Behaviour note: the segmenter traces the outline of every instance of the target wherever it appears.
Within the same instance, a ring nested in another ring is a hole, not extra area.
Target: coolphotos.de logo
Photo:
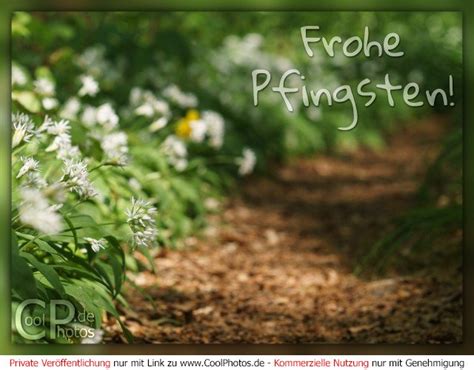
[[[47,303],[39,299],[29,299],[20,303],[14,313],[14,320],[16,329],[19,335],[28,340],[38,340],[47,337],[51,339],[61,338],[68,339],[77,339],[82,340],[93,339],[96,331],[91,327],[95,320],[94,314],[87,312],[80,312],[76,314],[76,308],[70,301],[64,300],[51,300],[49,303],[49,311],[47,316],[46,311]],[[39,314],[34,314],[36,308],[40,308]]]

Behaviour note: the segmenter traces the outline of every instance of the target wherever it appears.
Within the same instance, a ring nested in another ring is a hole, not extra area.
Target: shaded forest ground
[[[380,152],[361,150],[341,156],[319,155],[309,159],[299,159],[276,169],[271,177],[254,178],[244,184],[240,195],[229,200],[220,213],[210,218],[210,224],[202,237],[187,239],[187,249],[180,251],[163,250],[156,257],[157,276],[145,271],[132,278],[150,297],[151,302],[131,288],[126,292],[131,306],[124,313],[125,320],[138,342],[159,343],[303,343],[326,342],[389,343],[450,343],[462,341],[462,277],[460,248],[460,233],[429,247],[426,251],[413,255],[402,249],[383,275],[360,277],[353,275],[354,266],[367,252],[369,246],[393,227],[393,220],[414,205],[414,196],[430,163],[437,154],[444,126],[441,121],[433,119],[405,129],[391,139],[387,148]],[[118,333],[109,340],[120,341]]]

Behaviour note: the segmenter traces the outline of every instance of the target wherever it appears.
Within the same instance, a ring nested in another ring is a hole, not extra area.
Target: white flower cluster
[[[263,42],[263,36],[256,33],[251,33],[241,37],[235,35],[231,35],[225,38],[223,46],[214,53],[213,58],[211,58],[212,62],[217,68],[221,72],[225,74],[231,74],[235,67],[260,68],[264,68],[270,70],[275,69],[281,72],[285,71],[292,67],[289,60],[283,57],[266,52],[261,49]]]
[[[224,140],[225,126],[223,117],[216,112],[210,111],[203,111],[201,118],[196,110],[191,110],[187,113],[192,113],[197,117],[191,117],[187,116],[178,123],[178,136],[173,135],[169,135],[162,144],[161,147],[168,158],[168,162],[179,171],[186,169],[188,162],[188,154],[185,142],[177,136],[185,137],[194,142],[201,143],[208,137],[211,146],[217,149],[222,147]],[[164,128],[169,122],[171,118],[171,111],[170,106],[166,101],[159,98],[149,90],[145,90],[135,86],[131,91],[129,97],[131,112],[136,115],[149,118],[151,122],[148,128],[150,132],[155,132]],[[184,92],[177,86],[173,84],[165,88],[162,92],[163,96],[180,108],[187,108],[194,107],[198,104],[198,100],[194,94]],[[184,124],[180,133],[179,123]]]
[[[209,141],[211,146],[218,149],[223,145],[225,128],[224,120],[222,116],[218,113],[213,111],[204,111],[202,114],[202,121],[206,123],[207,133],[209,137]]]
[[[57,159],[66,160],[72,158],[76,158],[80,156],[80,151],[78,147],[72,145],[72,140],[70,132],[70,125],[68,120],[53,121],[50,117],[46,116],[45,120],[38,130],[41,133],[45,133],[53,137],[52,143],[46,148],[46,152],[56,152]]]
[[[44,234],[58,234],[62,229],[62,219],[59,213],[57,212],[61,205],[50,205],[47,198],[41,190],[29,187],[25,187],[20,190],[21,202],[19,209],[19,216],[22,223],[32,227],[40,232]]]
[[[106,132],[109,132],[117,128],[119,122],[119,118],[115,111],[110,103],[105,103],[96,108],[92,106],[86,105],[84,108],[81,118],[82,123],[87,127],[92,128],[99,128]]]
[[[100,239],[96,239],[85,237],[84,240],[90,245],[92,250],[96,253],[98,253],[101,249],[105,249],[106,240],[102,238]]]
[[[88,178],[87,164],[85,160],[81,160],[81,154],[78,147],[72,145],[70,132],[71,128],[68,120],[53,121],[48,115],[39,128],[35,129],[33,122],[27,114],[17,113],[12,116],[14,129],[12,147],[16,147],[25,142],[29,142],[34,138],[36,143],[42,143],[44,138],[47,138],[45,153],[55,152],[57,158],[63,162],[63,174],[60,180],[49,185],[39,172],[40,162],[32,157],[20,156],[21,166],[16,177],[21,185],[19,189],[20,196],[19,213],[19,218],[22,223],[32,227],[43,233],[52,234],[59,232],[62,228],[62,219],[57,211],[65,200],[65,190],[68,189],[76,193],[82,198],[89,198],[95,196],[96,192]],[[52,199],[60,204],[50,205],[48,199]]]
[[[115,129],[119,122],[119,118],[115,111],[109,102],[101,105],[96,109],[95,114],[95,122],[102,126],[105,130],[109,131]]]
[[[182,108],[195,108],[198,104],[198,99],[194,94],[190,93],[185,93],[177,86],[173,84],[166,87],[163,91],[163,96],[167,98],[171,101],[177,105]]]
[[[34,127],[34,123],[28,115],[23,113],[18,112],[12,115],[13,132],[12,143],[12,148],[14,148],[25,142],[29,142],[32,136],[36,134]]]
[[[24,185],[28,187],[37,188],[39,189],[48,186],[44,178],[42,178],[39,172],[39,162],[31,157],[19,157],[23,164],[18,173],[16,177],[17,179],[24,178]]]
[[[39,162],[33,159],[33,158],[22,157],[20,158],[23,163],[23,165],[20,170],[16,178],[18,179],[26,174],[31,174],[29,173],[37,172],[39,168]]]
[[[97,81],[92,76],[88,75],[81,75],[80,78],[82,85],[78,93],[79,96],[95,96],[99,91],[99,85]]]
[[[97,45],[87,48],[77,59],[77,65],[83,70],[85,75],[98,79],[99,78],[107,84],[112,84],[118,81],[121,77],[120,63],[112,63],[106,59],[106,48],[102,45]],[[88,91],[94,91],[89,88],[93,85],[89,84]]]
[[[90,129],[89,135],[100,143],[101,148],[104,154],[104,161],[110,164],[121,166],[126,165],[128,161],[128,138],[125,132],[118,130],[119,118],[117,114],[110,103],[105,103],[96,108],[87,104],[84,108],[81,117],[81,121],[86,127]],[[81,109],[81,105],[77,98],[70,98],[62,110],[67,116],[76,117]]]
[[[43,77],[38,79],[33,82],[34,86],[34,89],[38,94],[46,96],[51,96],[55,94],[55,84],[50,79]]]
[[[239,167],[238,171],[241,176],[245,176],[248,175],[253,172],[253,170],[256,164],[257,159],[255,154],[252,150],[248,148],[244,148],[242,153],[242,157],[237,158],[236,162]]]
[[[187,166],[188,162],[187,157],[187,150],[186,146],[183,141],[178,138],[174,135],[169,135],[162,144],[162,148],[165,153],[168,157],[169,162],[179,171],[183,171]]]
[[[19,218],[22,223],[35,229],[44,234],[56,234],[62,230],[62,218],[57,211],[62,207],[62,204],[49,205],[48,197],[51,197],[60,202],[64,200],[61,196],[61,187],[59,183],[49,186],[46,181],[39,173],[39,162],[31,157],[20,157],[22,164],[16,178],[22,181],[20,191]]]
[[[139,116],[147,117],[152,121],[149,127],[149,132],[155,132],[163,128],[168,124],[171,114],[169,104],[165,101],[156,97],[151,91],[142,89],[138,87],[135,87],[131,89],[129,101],[134,113]]]
[[[208,128],[206,122],[202,119],[197,119],[189,122],[190,130],[191,130],[190,135],[190,139],[195,142],[200,143],[202,143],[205,139]]]
[[[126,164],[128,160],[128,138],[126,134],[122,131],[118,131],[106,135],[102,138],[101,147],[106,157],[106,161],[111,164],[122,166]]]
[[[63,167],[63,176],[61,180],[70,190],[76,192],[82,199],[86,199],[91,198],[97,195],[96,191],[89,180],[89,174],[87,168],[87,163],[85,160],[69,159],[65,159]]]
[[[21,86],[25,85],[28,81],[28,77],[27,76],[19,66],[13,63],[12,65],[11,74],[11,82],[13,86]]]
[[[209,143],[213,148],[219,149],[223,145],[225,126],[223,117],[219,113],[212,111],[203,111],[201,118],[191,119],[188,118],[190,132],[189,139],[194,142],[201,143],[207,138],[209,138]]]
[[[157,235],[157,231],[155,219],[157,212],[156,208],[152,206],[149,202],[140,199],[132,198],[132,206],[126,210],[127,222],[131,229],[133,234],[133,243],[138,246],[149,247],[153,246],[156,240]]]
[[[74,97],[70,97],[65,103],[62,108],[62,109],[59,114],[63,118],[73,120],[77,119],[77,116],[81,108],[81,104],[78,98]]]
[[[168,103],[165,101],[157,98],[152,92],[148,90],[144,90],[138,87],[134,87],[130,93],[130,103],[135,109],[135,114],[147,117],[164,116],[168,116],[170,113],[170,109]]]
[[[34,90],[41,98],[41,102],[45,110],[50,110],[54,109],[59,105],[58,100],[54,97],[55,93],[55,86],[54,81],[45,77],[41,77],[32,82],[34,86]]]

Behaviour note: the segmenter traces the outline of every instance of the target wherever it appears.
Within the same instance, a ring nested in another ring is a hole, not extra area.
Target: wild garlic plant
[[[78,68],[78,73],[66,87],[61,79],[56,79],[54,67],[39,66],[35,69],[30,69],[16,61],[12,63],[12,183],[12,225],[15,266],[33,284],[33,289],[23,289],[19,283],[13,286],[14,301],[18,303],[25,299],[40,297],[49,299],[62,298],[72,301],[79,312],[86,311],[94,313],[95,320],[87,325],[100,334],[104,312],[115,317],[128,335],[115,308],[117,304],[126,304],[121,294],[126,269],[137,270],[142,263],[137,254],[143,254],[153,270],[153,249],[160,247],[172,247],[201,224],[211,202],[215,203],[219,193],[219,170],[230,169],[243,176],[252,173],[256,160],[254,152],[246,147],[242,157],[237,150],[233,156],[225,149],[227,124],[223,115],[206,107],[200,109],[198,95],[185,91],[171,81],[158,90],[132,85],[120,87],[129,91],[127,104],[118,104],[113,93],[113,87],[120,82],[121,67],[107,60],[106,46],[93,46],[79,53],[70,68]],[[68,338],[65,342],[90,343],[90,338]],[[58,341],[47,336],[44,341]],[[102,341],[102,333],[94,341]]]

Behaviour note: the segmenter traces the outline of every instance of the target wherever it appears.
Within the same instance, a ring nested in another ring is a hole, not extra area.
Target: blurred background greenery
[[[122,75],[140,85],[158,89],[171,80],[188,91],[194,91],[205,104],[221,112],[232,122],[230,136],[239,144],[249,142],[258,150],[259,158],[282,161],[289,156],[309,154],[318,151],[349,150],[360,144],[376,148],[383,146],[383,137],[406,119],[427,113],[422,110],[390,109],[383,103],[360,116],[361,128],[348,135],[339,135],[335,129],[339,121],[347,116],[348,112],[335,109],[315,113],[311,118],[304,109],[291,117],[281,109],[276,109],[280,102],[265,102],[259,111],[249,110],[249,82],[241,77],[251,68],[263,67],[262,61],[284,55],[286,59],[280,61],[282,65],[294,64],[312,75],[327,76],[326,84],[335,84],[334,77],[355,83],[370,74],[375,78],[388,71],[403,79],[410,75],[418,78],[428,88],[445,84],[447,74],[454,74],[457,87],[462,79],[460,44],[461,13],[413,13],[297,13],[285,12],[276,14],[243,13],[156,13],[112,14],[92,13],[79,16],[75,14],[42,14],[26,20],[30,34],[23,39],[21,35],[21,20],[17,42],[13,46],[13,56],[18,55],[24,65],[32,70],[37,66],[55,62],[43,58],[54,51],[61,62],[95,43],[108,45],[107,55],[118,63],[126,55],[133,57],[133,63],[125,63]],[[380,69],[375,65],[369,66],[361,57],[349,66],[336,63],[308,63],[299,40],[299,28],[300,24],[319,24],[327,35],[339,34],[343,37],[361,33],[364,25],[374,25],[376,37],[395,30],[401,35],[404,50],[408,56],[402,64],[391,64],[391,60],[382,60]],[[257,62],[253,65],[214,63],[221,56],[230,56],[237,42],[237,49],[248,46],[255,53]],[[116,88],[124,79],[114,82],[112,77],[107,93],[113,95],[115,101],[125,103],[129,92]],[[460,129],[462,122],[462,104],[458,104],[453,130]],[[56,80],[67,80],[71,70],[54,68]],[[49,33],[39,32],[46,22],[54,30]],[[248,33],[260,33],[264,40],[248,38]],[[443,56],[443,63],[432,57],[431,51]],[[155,79],[156,75],[167,75],[166,82]],[[462,101],[462,91],[456,90],[458,102]],[[225,43],[225,38],[231,34],[238,36]],[[156,50],[151,57],[141,51]],[[60,99],[65,100],[69,94],[66,89]],[[147,67],[155,60],[152,71]],[[41,49],[31,49],[32,43]],[[410,42],[403,43],[410,36]],[[268,67],[278,69],[278,65]]]

